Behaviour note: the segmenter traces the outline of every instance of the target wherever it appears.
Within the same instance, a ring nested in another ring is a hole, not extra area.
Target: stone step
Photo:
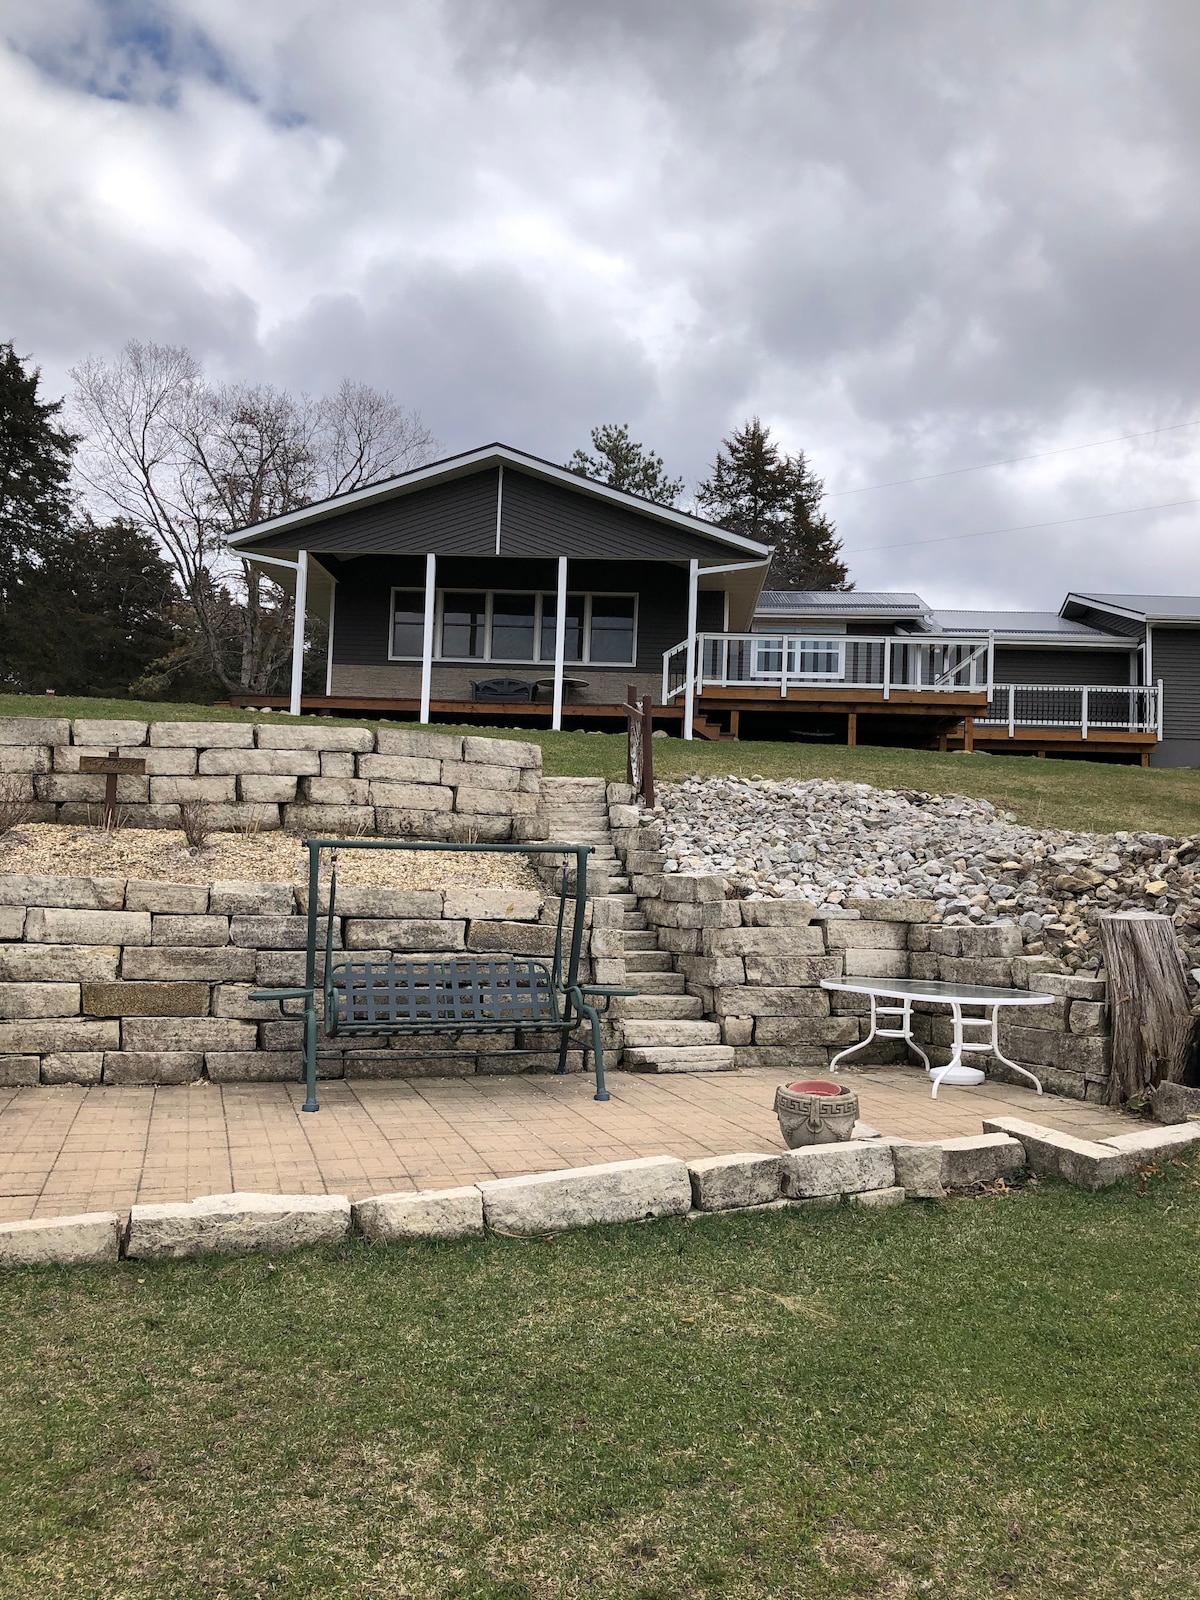
[[[627,1070],[647,1072],[668,1073],[719,1071],[735,1070],[735,1052],[732,1046],[716,1045],[693,1047],[631,1047],[627,1045],[623,1057],[623,1064]]]
[[[626,951],[625,960],[627,972],[631,974],[673,972],[673,964],[669,953],[654,951]]]
[[[593,789],[605,794],[607,790],[606,779],[595,777],[587,777],[556,776],[543,778],[544,785],[554,791]]]
[[[680,974],[670,971],[638,971],[635,976],[631,975],[628,986],[636,989],[639,995],[681,995],[685,993],[685,978]]]
[[[626,911],[636,908],[639,898],[628,889],[628,880],[626,880],[627,886],[625,890],[613,896],[616,899],[620,902]]]
[[[703,1003],[699,997],[683,994],[651,994],[639,989],[638,995],[614,999],[612,1006],[613,1015],[620,1017],[624,1022],[641,1021],[674,1021],[695,1020],[703,1017]]]
[[[648,930],[648,925],[644,914],[639,912],[625,912],[623,927],[627,932]]]
[[[644,1020],[630,1019],[622,1023],[625,1044],[636,1048],[716,1045],[720,1043],[720,1027],[719,1023],[694,1020]]]
[[[658,951],[657,933],[651,929],[627,929],[625,935],[625,947],[627,951]]]

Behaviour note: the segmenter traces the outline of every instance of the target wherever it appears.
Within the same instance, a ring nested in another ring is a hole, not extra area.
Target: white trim
[[[556,611],[552,729],[561,732],[562,720],[563,686],[565,659],[565,628],[568,591],[568,557],[560,556],[557,561]],[[636,662],[636,609],[635,605],[635,643],[634,658]],[[539,629],[539,652],[541,642]]]
[[[1153,680],[1153,647],[1152,640],[1153,624],[1147,620],[1145,631],[1144,646],[1144,667],[1146,683],[1150,684]]]
[[[495,556],[501,556],[504,466],[502,461],[498,466],[497,479],[496,518],[495,531]]]
[[[689,562],[687,636],[687,651],[683,738],[689,742],[694,737],[694,701],[696,664],[698,559],[692,558]]]
[[[426,556],[426,568],[423,625],[423,643],[421,663],[421,701],[419,721],[426,725],[430,720],[430,706],[436,606],[436,553],[428,552]],[[394,638],[394,605],[389,620],[389,632]]]
[[[628,509],[635,509],[651,519],[760,558],[770,559],[770,548],[690,515],[580,476],[560,466],[498,443],[421,467],[382,482],[332,498],[262,522],[227,536],[226,542],[234,546],[248,538],[255,538],[322,520],[333,505],[340,510],[368,504],[441,480],[465,475],[488,464],[508,464],[544,480],[557,483]]]
[[[298,717],[301,713],[302,687],[308,572],[308,550],[300,550],[296,565],[297,576],[295,589],[289,713]]]
[[[1157,692],[1157,718],[1156,735],[1159,741],[1163,740],[1164,718],[1164,706],[1165,684],[1161,678],[1156,681],[1155,687]]]
[[[337,579],[332,577],[331,582],[329,611],[327,625],[328,632],[327,651],[326,695],[330,696],[332,692],[336,595]]]

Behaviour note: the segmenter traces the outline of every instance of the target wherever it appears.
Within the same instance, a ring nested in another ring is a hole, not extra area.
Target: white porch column
[[[308,551],[302,548],[297,555],[296,576],[289,713],[295,716],[301,715],[301,705],[305,628],[305,612],[307,595]]]
[[[425,598],[423,628],[420,723],[427,724],[430,720],[431,683],[435,620],[436,574],[436,554],[430,551],[426,557]]]
[[[335,615],[336,605],[336,579],[331,581],[330,600],[327,629],[328,636],[327,642],[326,696],[332,695]]]
[[[687,642],[687,674],[685,690],[683,736],[685,740],[693,740],[694,708],[696,667],[695,655],[696,651],[697,604],[698,584],[698,558],[692,558],[689,563]]]
[[[553,731],[561,731],[565,653],[565,631],[568,573],[568,558],[560,555],[557,565],[556,621],[552,726]]]

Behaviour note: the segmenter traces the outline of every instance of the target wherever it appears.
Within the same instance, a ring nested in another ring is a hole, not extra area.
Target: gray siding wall
[[[1164,740],[1200,740],[1200,630],[1156,626],[1152,629],[1152,677],[1164,681]]]
[[[533,478],[506,465],[504,477],[501,551],[507,556],[566,556],[582,558],[602,554],[607,557],[637,560],[715,556],[724,551],[728,560],[738,559],[738,551],[681,528],[677,529],[622,506],[611,505],[560,485]]]
[[[1127,685],[1130,681],[1130,656],[1127,650],[1075,650],[1051,648],[1015,647],[997,644],[995,651],[994,676],[997,683],[1064,685]]]
[[[442,553],[492,555],[495,549],[497,471],[493,468],[369,506],[353,508],[325,517],[292,533],[265,535],[254,543],[264,549],[288,546],[329,552],[424,553],[432,549]]]

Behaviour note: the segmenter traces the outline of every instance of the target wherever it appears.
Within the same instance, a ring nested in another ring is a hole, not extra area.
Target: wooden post
[[[730,713],[730,732],[731,736],[734,740],[740,739],[740,709],[733,709]]]
[[[1182,1081],[1193,1024],[1181,955],[1170,916],[1135,910],[1107,915],[1099,919],[1112,1021],[1112,1063],[1106,1096],[1107,1104],[1119,1105],[1159,1083]]]
[[[115,823],[118,775],[144,775],[146,771],[146,762],[144,758],[121,758],[118,750],[113,749],[106,757],[81,756],[79,762],[79,772],[102,775],[106,778],[102,817],[104,828],[112,828]]]
[[[948,736],[947,732],[943,730],[938,737],[938,750],[942,753],[946,753],[948,749]]]
[[[655,802],[653,767],[653,745],[652,702],[650,694],[645,694],[642,701],[642,722],[641,726],[643,759],[642,763],[643,795],[647,807],[653,809]]]
[[[964,740],[963,749],[968,752],[973,752],[974,748],[974,719],[971,715],[964,719],[964,729],[963,736]]]
[[[628,683],[626,694],[627,722],[627,773],[626,782],[634,787],[636,782],[634,755],[635,719],[631,708],[637,706],[636,685]]]
[[[855,746],[857,743],[857,711],[850,711],[847,716],[847,746]]]

